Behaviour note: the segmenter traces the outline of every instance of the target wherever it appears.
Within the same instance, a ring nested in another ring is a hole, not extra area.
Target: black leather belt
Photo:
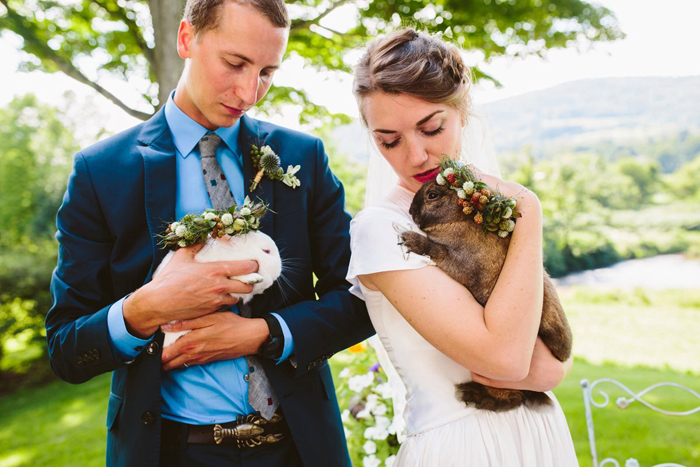
[[[165,437],[176,435],[177,431],[187,429],[187,444],[211,445],[222,444],[232,444],[240,448],[250,448],[278,442],[288,436],[287,427],[281,414],[275,413],[269,421],[258,415],[253,414],[239,417],[233,422],[211,425],[188,425],[166,419],[163,419],[162,430]]]

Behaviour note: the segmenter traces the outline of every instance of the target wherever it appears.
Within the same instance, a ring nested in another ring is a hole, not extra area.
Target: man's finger
[[[211,267],[216,268],[219,273],[228,277],[250,274],[258,271],[258,265],[257,261],[251,260],[238,260],[234,261],[221,261],[209,263]]]
[[[203,248],[205,244],[201,243],[200,244],[190,245],[192,246],[184,247],[180,248],[175,251],[175,256],[183,258],[192,258]]]
[[[175,358],[169,361],[163,361],[162,368],[163,371],[168,371],[174,369],[183,369],[187,367],[183,366],[186,364],[190,366],[194,366],[194,363],[188,363],[188,358],[184,355],[180,355]]]
[[[210,314],[197,318],[182,320],[162,325],[161,328],[164,332],[177,332],[197,329],[199,328],[211,326],[213,323],[211,316],[213,315]]]

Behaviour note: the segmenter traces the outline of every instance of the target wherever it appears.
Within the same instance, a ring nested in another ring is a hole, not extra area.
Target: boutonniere
[[[279,156],[273,151],[269,145],[264,145],[260,147],[253,145],[251,150],[251,154],[256,175],[250,187],[251,192],[255,190],[260,182],[263,176],[266,176],[272,180],[280,180],[288,186],[294,189],[299,186],[301,182],[295,175],[300,169],[300,165],[288,167],[286,173],[282,168]]]
[[[444,156],[439,172],[436,178],[436,184],[443,186],[448,186],[456,192],[459,204],[462,208],[464,214],[471,217],[475,223],[482,225],[485,230],[496,233],[503,238],[507,237],[514,229],[516,219],[522,216],[517,209],[517,202],[515,198],[507,197],[478,179],[474,173],[463,163]]]
[[[220,238],[225,234],[232,236],[245,234],[251,231],[258,231],[260,224],[260,220],[268,210],[268,206],[261,202],[253,203],[247,196],[242,206],[233,206],[225,211],[209,209],[200,214],[187,214],[179,221],[171,223],[166,229],[163,235],[159,235],[161,246],[173,250],[206,242],[209,237]]]

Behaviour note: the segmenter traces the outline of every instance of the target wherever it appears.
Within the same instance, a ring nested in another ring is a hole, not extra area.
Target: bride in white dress
[[[469,74],[456,48],[437,39],[408,29],[397,32],[370,45],[356,69],[354,87],[362,117],[376,145],[399,179],[383,201],[360,212],[351,223],[352,256],[348,276],[353,292],[364,298],[375,329],[391,363],[392,386],[404,388],[406,436],[393,466],[561,467],[578,466],[572,440],[562,409],[551,393],[552,405],[540,408],[521,407],[507,412],[490,412],[465,405],[455,397],[455,384],[472,380],[492,386],[543,391],[551,390],[566,376],[571,362],[559,363],[537,337],[542,305],[542,216],[538,198],[522,186],[476,171],[489,186],[497,186],[504,195],[517,197],[522,217],[517,221],[503,269],[486,307],[480,306],[465,287],[454,281],[425,257],[413,254],[404,255],[395,228],[416,228],[408,212],[413,195],[424,182],[435,176],[443,155],[466,159],[463,138],[469,117]]]

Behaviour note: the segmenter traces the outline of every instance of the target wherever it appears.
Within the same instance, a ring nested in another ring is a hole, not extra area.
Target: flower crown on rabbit
[[[225,234],[232,236],[245,234],[252,231],[258,231],[260,224],[260,220],[268,210],[268,206],[264,202],[253,203],[247,196],[241,206],[234,205],[227,210],[223,211],[208,209],[200,214],[187,214],[179,221],[171,223],[166,229],[164,234],[159,236],[161,240],[159,245],[173,250],[198,244],[205,243],[208,237],[221,238]]]

